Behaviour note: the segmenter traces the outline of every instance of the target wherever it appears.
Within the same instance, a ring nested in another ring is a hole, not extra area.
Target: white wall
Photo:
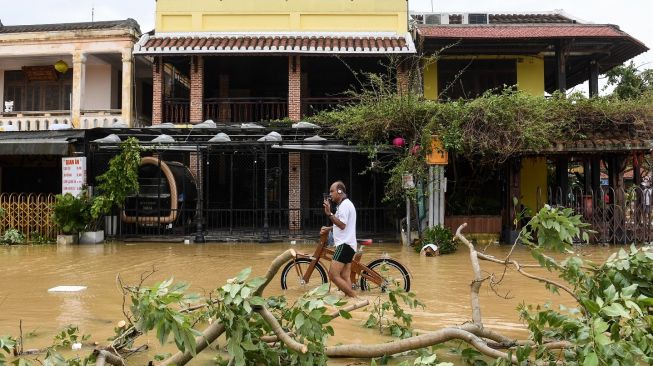
[[[111,92],[112,88],[111,83],[112,78],[111,65],[100,65],[86,64],[85,86],[82,110],[102,110],[111,109]]]

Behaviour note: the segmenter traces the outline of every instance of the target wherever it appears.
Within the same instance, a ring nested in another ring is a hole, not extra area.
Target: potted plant
[[[90,229],[94,229],[83,233],[81,238],[89,242],[98,243],[104,240],[104,230],[98,230],[104,217],[111,214],[116,209],[121,209],[128,195],[138,191],[139,187],[138,178],[138,169],[140,165],[140,146],[136,138],[131,137],[120,144],[121,152],[110,160],[108,169],[96,178],[98,183],[97,188],[98,194],[93,197],[90,210],[91,222]]]
[[[421,252],[424,247],[430,244],[434,245],[437,249],[433,250],[437,252],[435,255],[454,253],[457,249],[457,243],[454,241],[453,234],[448,228],[439,225],[428,228],[422,232],[422,236],[421,243],[414,247],[416,252]]]
[[[57,195],[53,207],[53,212],[52,219],[62,233],[57,236],[57,244],[74,244],[78,242],[78,235],[88,224],[91,220],[91,213],[90,211],[91,205],[87,195],[84,191],[77,197],[69,193]]]

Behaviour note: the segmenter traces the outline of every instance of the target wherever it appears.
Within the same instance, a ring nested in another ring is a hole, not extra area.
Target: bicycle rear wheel
[[[410,291],[411,281],[410,275],[407,269],[399,262],[393,259],[387,258],[388,259],[380,258],[369,263],[367,267],[376,272],[384,278],[384,281],[380,285],[375,283],[361,275],[360,282],[361,290],[373,292],[386,292],[397,288],[401,288],[406,292]]]
[[[311,288],[316,287],[328,282],[327,272],[321,264],[317,262],[312,273],[307,282],[305,282],[302,276],[306,273],[312,260],[305,258],[300,258],[288,263],[283,269],[281,275],[281,289],[291,291],[304,292]]]

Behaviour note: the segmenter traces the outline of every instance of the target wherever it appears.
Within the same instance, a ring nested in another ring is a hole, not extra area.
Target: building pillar
[[[86,55],[80,51],[76,51],[73,55],[73,71],[72,94],[72,121],[73,128],[82,128],[81,123],[81,112],[83,105],[85,83]]]
[[[599,66],[597,60],[591,60],[589,66],[590,70],[589,81],[589,96],[594,97],[598,96],[599,92],[599,82],[598,84],[599,76]]]
[[[397,93],[401,95],[408,94],[410,85],[409,80],[409,75],[408,68],[403,61],[397,67],[396,81],[397,83]]]
[[[163,109],[164,87],[164,75],[163,60],[162,56],[155,56],[153,64],[153,84],[152,91],[153,89],[152,102],[152,125],[157,125],[163,123]]]
[[[556,198],[555,202],[556,204],[567,205],[567,196],[569,189],[569,174],[568,170],[569,160],[567,157],[561,157],[556,160],[556,193],[554,197]]]
[[[565,93],[567,88],[566,85],[566,54],[568,47],[567,41],[560,41],[556,46],[555,50],[556,64],[556,72],[557,90]]]
[[[195,124],[203,122],[204,118],[203,112],[204,92],[204,58],[201,56],[191,56],[190,79],[190,123]]]
[[[289,74],[288,115],[289,119],[295,122],[299,122],[301,119],[301,57],[292,55],[289,58]]]
[[[122,53],[122,94],[121,109],[122,119],[129,127],[133,126],[135,121],[132,120],[134,107],[133,98],[134,89],[132,88],[133,74],[133,65],[132,48],[125,48]]]
[[[301,154],[298,152],[290,152],[288,156],[289,178],[289,229],[291,233],[295,233],[301,230],[302,227],[301,222],[301,200],[302,194],[301,190],[302,182],[301,178],[302,174]]]
[[[202,182],[202,165],[201,156],[198,156],[198,153],[194,152],[190,152],[189,163],[189,169],[191,173],[195,179],[198,185],[203,183]]]

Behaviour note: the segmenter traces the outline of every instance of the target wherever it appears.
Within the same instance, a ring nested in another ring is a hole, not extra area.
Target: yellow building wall
[[[438,100],[438,85],[437,60],[427,60],[424,64],[423,80],[424,84],[424,95],[425,99],[432,100]]]
[[[230,0],[190,0],[186,1],[172,0],[156,0],[156,32],[193,32],[276,31],[342,31],[393,32],[401,34],[408,32],[408,2],[404,0]]]
[[[547,202],[548,196],[548,190],[546,158],[540,157],[534,157],[532,158],[523,158],[522,160],[520,173],[521,195],[521,201],[524,206],[535,212],[541,208],[543,204]]]
[[[544,78],[544,62],[542,57],[536,56],[507,56],[485,55],[469,56],[443,57],[441,59],[464,59],[468,60],[472,58],[479,59],[516,59],[517,79],[518,89],[537,96],[543,96],[545,91]],[[424,63],[424,98],[432,100],[436,100],[438,95],[438,86],[437,61],[429,60]]]
[[[545,89],[544,72],[544,61],[543,57],[519,57],[517,63],[517,76],[518,88],[532,95],[539,96],[544,96]]]

